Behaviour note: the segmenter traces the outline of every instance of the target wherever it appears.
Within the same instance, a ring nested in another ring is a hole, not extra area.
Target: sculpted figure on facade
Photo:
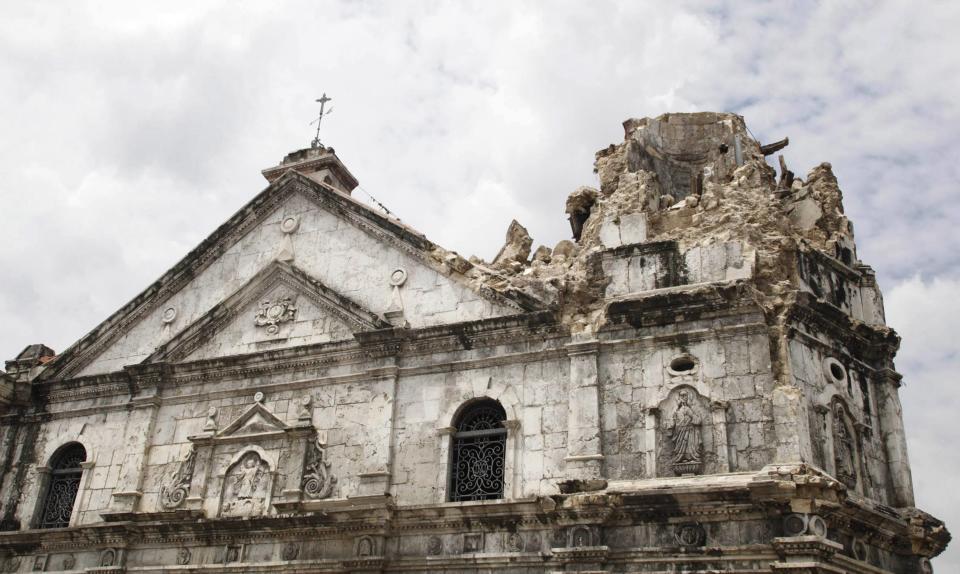
[[[834,451],[835,465],[837,478],[849,488],[855,489],[857,485],[854,439],[847,422],[847,418],[843,406],[837,402],[834,407]]]
[[[302,487],[305,495],[313,499],[321,499],[330,497],[337,480],[330,471],[331,464],[325,459],[326,454],[324,446],[318,437],[310,446],[304,471]]]
[[[164,485],[161,489],[159,500],[161,507],[168,510],[177,508],[182,504],[187,497],[194,472],[196,450],[191,449],[185,459],[179,463],[177,470],[171,478],[169,483]]]
[[[221,515],[228,516],[251,516],[263,514],[265,510],[269,484],[269,467],[256,452],[248,452],[235,464],[228,471],[225,477]]]
[[[695,474],[702,471],[702,461],[703,445],[701,431],[702,420],[700,416],[691,406],[689,392],[683,389],[678,395],[678,404],[672,418],[673,467],[676,474]]]

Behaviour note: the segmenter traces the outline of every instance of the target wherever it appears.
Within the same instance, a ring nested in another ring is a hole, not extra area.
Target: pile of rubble
[[[828,163],[817,166],[803,179],[793,176],[780,155],[780,178],[765,158],[786,146],[788,139],[764,146],[751,137],[742,117],[731,113],[666,114],[656,118],[630,119],[624,123],[625,140],[618,145],[612,145],[596,154],[595,168],[601,188],[579,187],[565,201],[574,240],[562,240],[552,249],[543,245],[532,251],[533,239],[518,221],[510,223],[504,246],[490,264],[474,256],[468,261],[454,253],[437,248],[436,257],[478,284],[501,292],[518,291],[557,307],[573,331],[593,331],[602,326],[605,287],[603,274],[595,272],[594,254],[624,245],[665,240],[676,241],[681,253],[697,247],[735,240],[741,242],[745,255],[753,259],[753,282],[759,302],[774,315],[796,292],[796,258],[799,251],[814,249],[842,256],[849,266],[854,262],[852,227],[843,212],[841,191]]]

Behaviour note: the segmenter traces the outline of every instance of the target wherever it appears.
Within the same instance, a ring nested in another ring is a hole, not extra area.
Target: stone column
[[[513,499],[518,497],[517,490],[521,482],[519,472],[520,470],[518,462],[520,455],[520,445],[522,441],[520,430],[520,420],[504,420],[503,425],[507,430],[507,434],[505,442],[504,480],[503,499]]]
[[[568,344],[566,348],[570,361],[570,382],[568,396],[568,427],[566,467],[568,477],[576,479],[593,479],[601,477],[602,453],[599,396],[598,365],[599,343],[595,339]]]
[[[908,457],[906,440],[898,391],[901,384],[901,375],[890,369],[886,369],[879,374],[876,395],[881,436],[884,444],[893,496],[893,505],[899,507],[911,507],[915,505],[911,471]]]
[[[727,411],[730,404],[726,401],[713,401],[711,404],[711,413],[715,448],[717,457],[717,472],[731,472],[729,457],[729,447],[727,435]]]
[[[159,391],[163,381],[166,366],[162,364],[135,365],[126,368],[133,389],[130,401],[132,408],[125,423],[123,439],[124,443],[123,460],[120,473],[111,499],[110,512],[133,512],[137,510],[142,496],[142,488],[144,463],[154,429],[160,404]]]

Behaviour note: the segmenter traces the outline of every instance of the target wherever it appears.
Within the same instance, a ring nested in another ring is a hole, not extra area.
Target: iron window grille
[[[490,400],[484,400],[471,405],[460,415],[452,441],[452,460],[449,491],[451,501],[472,501],[498,499],[503,498],[504,485],[506,440],[507,430],[502,424],[506,417],[505,412],[498,402]]]
[[[81,463],[86,460],[86,453],[84,447],[78,443],[65,448],[55,456],[50,473],[50,479],[41,516],[40,528],[63,528],[69,526],[74,504],[78,493],[82,472]]]

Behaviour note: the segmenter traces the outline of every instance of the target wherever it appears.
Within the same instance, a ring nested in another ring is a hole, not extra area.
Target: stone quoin
[[[154,572],[831,572],[926,572],[951,539],[942,522],[915,507],[894,360],[900,339],[885,323],[882,299],[872,268],[860,261],[836,178],[826,162],[797,178],[779,157],[779,174],[766,161],[789,141],[760,145],[734,113],[693,113],[627,120],[624,141],[596,153],[599,189],[580,187],[565,200],[573,239],[538,247],[519,221],[510,223],[504,246],[491,262],[445,250],[398,219],[351,196],[358,182],[331,149],[318,142],[262,172],[269,185],[143,293],[60,354],[41,344],[29,345],[0,375],[0,571]]]

